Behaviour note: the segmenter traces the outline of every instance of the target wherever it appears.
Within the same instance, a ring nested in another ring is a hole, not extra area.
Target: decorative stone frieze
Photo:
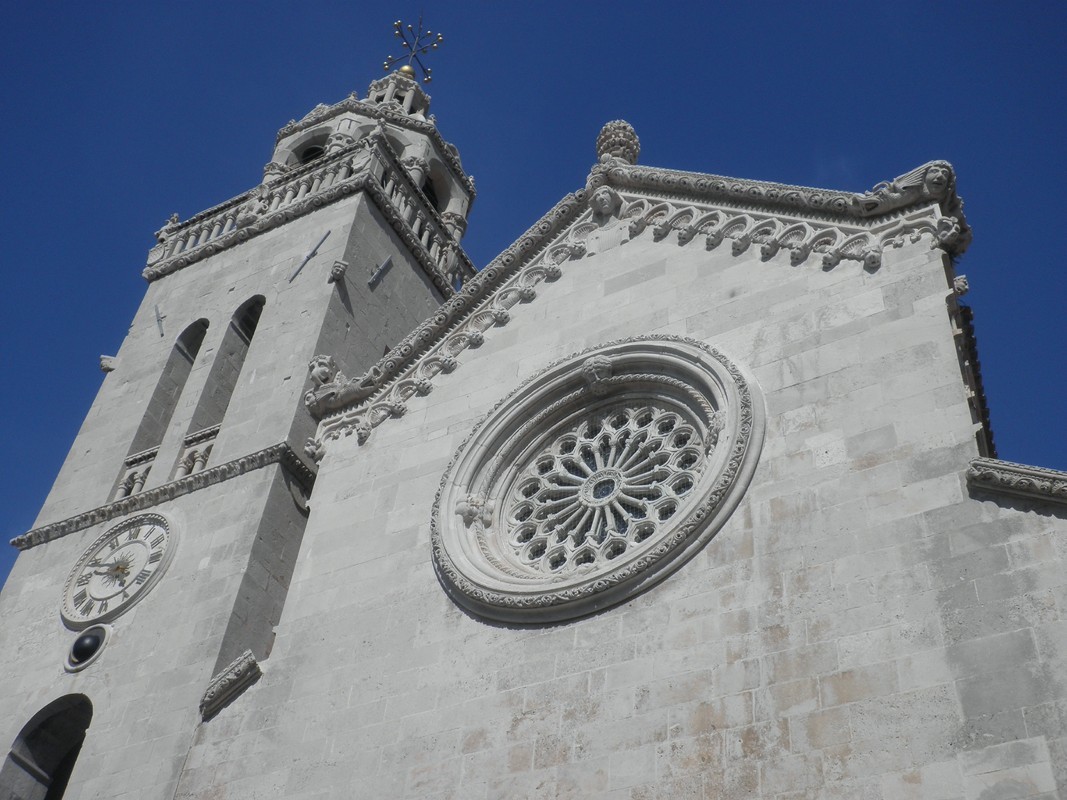
[[[587,614],[623,600],[665,578],[709,542],[739,502],[755,468],[763,437],[763,404],[753,383],[717,349],[683,337],[649,336],[616,341],[553,363],[502,400],[465,440],[447,468],[434,504],[430,534],[434,563],[445,588],[456,601],[483,616],[515,622],[554,621]]]
[[[849,218],[870,220],[908,210],[937,207],[939,213],[934,216],[934,228],[938,217],[951,217],[953,221],[940,231],[940,238],[951,247],[952,254],[961,254],[970,242],[970,230],[963,216],[962,202],[955,192],[955,177],[951,165],[943,161],[930,162],[890,182],[880,184],[870,192],[859,194],[677,171],[633,166],[620,159],[608,157],[594,167],[590,177],[590,185],[609,183],[619,189],[629,189],[665,196],[677,196],[700,202],[728,202],[768,216],[775,216],[778,208],[806,212],[805,217],[815,220],[841,222]],[[928,177],[937,174],[937,179],[928,181]],[[951,230],[952,223],[958,227],[956,231]]]
[[[287,443],[281,443],[138,493],[120,499],[75,516],[34,529],[11,540],[11,545],[23,551],[46,542],[57,539],[99,523],[132,513],[231,479],[272,464],[282,464],[305,491],[310,492],[314,485],[315,473],[292,449]]]
[[[230,703],[261,676],[262,670],[251,650],[246,650],[211,680],[200,701],[199,708],[202,719],[208,720],[226,705]]]
[[[477,347],[484,339],[484,330],[502,323],[499,311],[508,309],[521,302],[530,302],[536,295],[536,285],[543,280],[557,280],[562,273],[557,265],[535,256],[543,252],[548,241],[586,208],[584,192],[566,197],[510,248],[464,285],[463,290],[436,310],[433,316],[409,334],[357,382],[361,383],[370,378],[377,383],[380,394],[374,397],[374,402],[364,406],[339,406],[322,416],[317,439],[326,442],[355,433],[360,444],[366,441],[374,427],[394,416],[393,409],[413,395],[423,393],[420,387],[441,372],[452,372],[458,365],[457,355],[468,347]],[[516,271],[517,267],[532,258],[533,262]],[[319,419],[314,409],[308,409]]]
[[[1013,463],[997,459],[980,457],[972,460],[967,471],[967,483],[973,488],[993,493],[998,493],[1054,502],[1067,505],[1067,472],[1060,471]]]

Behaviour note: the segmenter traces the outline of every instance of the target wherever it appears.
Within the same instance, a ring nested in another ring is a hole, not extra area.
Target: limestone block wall
[[[345,368],[358,375],[437,305],[441,298],[393,232],[362,195],[355,195],[260,235],[151,283],[118,355],[117,368],[106,377],[37,520],[36,527],[100,506],[112,498],[122,465],[177,336],[198,319],[207,319],[210,325],[159,448],[145,487],[158,486],[173,479],[185,436],[233,313],[246,301],[258,295],[265,297],[263,312],[210,458],[213,465],[289,439],[298,446],[314,428],[301,403],[307,384],[307,363],[318,345],[347,353]],[[366,283],[374,265],[391,256],[395,265],[372,290]],[[330,267],[339,258],[353,265],[341,284],[326,283]],[[289,277],[328,230],[330,234],[294,280]],[[163,317],[164,336],[160,336],[156,311]]]
[[[177,538],[173,560],[155,586],[134,606],[111,623],[112,635],[96,661],[79,673],[66,673],[63,660],[78,634],[66,628],[59,617],[65,579],[84,549],[115,522],[101,524],[32,548],[21,554],[5,587],[0,655],[0,739],[7,750],[25,724],[42,708],[63,695],[83,694],[92,705],[92,719],[65,798],[171,799],[200,717],[198,705],[224,647],[254,648],[261,657],[269,651],[270,635],[299,545],[303,521],[279,467],[273,464],[152,509],[168,517]],[[248,608],[245,595],[257,597],[256,611],[275,612],[274,620],[260,620]],[[256,541],[270,542],[274,559],[258,558]]]
[[[437,377],[432,394],[409,400],[406,416],[382,423],[362,447],[353,436],[331,444],[320,470],[299,562],[264,678],[196,733],[176,796],[204,797],[225,783],[225,797],[614,798],[1052,798],[1067,788],[1064,724],[1067,659],[1063,636],[1065,528],[1061,515],[1038,507],[1007,508],[969,494],[962,476],[977,447],[946,308],[949,287],[942,255],[924,240],[885,252],[881,269],[868,273],[851,261],[825,270],[814,258],[794,267],[787,257],[685,249],[645,239],[564,264],[560,280],[540,285],[536,300],[513,308],[509,323],[487,332],[483,346],[462,352],[455,372]],[[650,333],[687,335],[717,346],[755,375],[767,403],[767,433],[756,474],[741,504],[708,547],[662,583],[624,604],[578,621],[531,627],[491,624],[463,612],[446,597],[430,564],[429,513],[445,466],[478,419],[519,383],[557,358],[606,341]]]

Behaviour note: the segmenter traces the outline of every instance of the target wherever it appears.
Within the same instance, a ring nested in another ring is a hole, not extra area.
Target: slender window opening
[[[156,453],[169,425],[204,339],[209,325],[207,319],[200,319],[188,326],[177,339],[173,347],[150,399],[127,455],[113,495],[117,498],[125,497],[138,492],[142,489],[152,466]]]
[[[214,361],[183,441],[183,449],[175,469],[175,478],[201,471],[207,463],[214,441],[227,410],[260,319],[265,301],[262,296],[256,296],[241,306],[232,317]]]
[[[16,800],[62,800],[92,717],[92,704],[84,695],[76,694],[62,697],[47,706],[35,715],[19,734],[0,770],[0,797]]]

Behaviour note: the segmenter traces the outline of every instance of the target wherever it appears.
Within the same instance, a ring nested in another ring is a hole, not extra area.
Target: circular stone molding
[[[640,337],[614,342],[559,360],[512,392],[479,423],[449,463],[433,506],[431,538],[434,565],[447,591],[458,603],[485,617],[512,622],[547,622],[578,617],[622,601],[665,578],[699,551],[718,531],[739,502],[753,474],[763,440],[764,411],[757,387],[718,350],[688,338]]]

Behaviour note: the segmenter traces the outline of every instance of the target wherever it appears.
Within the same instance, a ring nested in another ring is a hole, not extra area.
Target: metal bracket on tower
[[[163,320],[166,318],[165,315],[161,315],[158,304],[156,304],[154,308],[155,308],[155,316],[160,335],[161,338],[165,336],[163,324]]]
[[[391,256],[389,256],[377,267],[368,280],[368,286],[374,286],[391,266],[392,262]]]
[[[306,255],[301,263],[291,275],[288,282],[292,282],[297,276],[308,262],[316,255],[318,250],[325,241],[332,231],[328,230],[327,231],[318,242]]]

